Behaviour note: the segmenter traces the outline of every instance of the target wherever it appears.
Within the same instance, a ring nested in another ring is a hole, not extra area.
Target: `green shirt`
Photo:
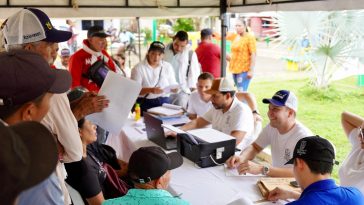
[[[186,205],[190,204],[188,202],[177,197],[172,196],[168,191],[159,189],[130,189],[125,196],[113,199],[106,200],[103,204],[104,205],[134,205],[138,204],[149,205]]]

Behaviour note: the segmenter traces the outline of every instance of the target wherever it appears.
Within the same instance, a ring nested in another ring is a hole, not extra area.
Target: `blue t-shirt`
[[[305,205],[309,204],[314,205],[336,205],[340,204],[351,205],[359,205],[364,204],[364,197],[362,193],[358,189],[351,187],[341,187],[336,185],[334,180],[330,179],[325,179],[327,180],[322,180],[314,183],[308,186],[302,193],[299,199],[286,205]]]
[[[49,177],[37,185],[24,191],[19,195],[18,204],[19,205],[39,204],[56,205],[64,205],[64,199],[62,191],[59,184],[59,180],[56,175],[54,171]]]
[[[157,205],[155,204],[162,205],[188,205],[189,203],[177,197],[172,196],[168,191],[159,189],[130,189],[126,195],[122,197],[111,199],[104,201],[103,205],[141,205],[139,204],[148,205]]]

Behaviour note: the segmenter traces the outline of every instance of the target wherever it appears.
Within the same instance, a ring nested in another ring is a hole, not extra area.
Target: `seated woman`
[[[87,146],[91,144],[96,141],[96,126],[89,121],[83,118],[78,121],[78,125],[81,139],[83,146],[83,157],[81,161],[77,162],[69,163],[64,164],[68,174],[66,182],[79,192],[86,204],[95,205],[100,205],[106,199],[116,197],[114,196],[108,196],[109,190],[107,186],[107,173],[102,163],[92,152],[87,149]],[[126,185],[125,188],[125,193],[119,193],[122,197],[127,191]]]
[[[177,85],[175,78],[175,74],[171,64],[162,60],[164,53],[165,46],[162,42],[154,41],[150,46],[147,53],[145,60],[137,64],[133,70],[132,68],[131,79],[132,79],[138,82],[142,85],[142,89],[139,95],[137,102],[141,104],[141,112],[145,111],[150,108],[160,106],[164,103],[169,103],[169,96],[170,94],[163,91],[163,88],[173,85]],[[179,90],[177,89],[170,90],[175,93]]]
[[[352,186],[358,188],[364,194],[364,135],[363,131],[364,125],[364,118],[349,112],[342,112],[342,126],[352,146],[351,150],[342,164],[339,170],[339,174],[340,182],[342,186]]]

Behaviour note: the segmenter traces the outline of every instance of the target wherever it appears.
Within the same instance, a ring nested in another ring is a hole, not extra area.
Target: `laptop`
[[[165,134],[163,126],[162,128],[163,121],[146,112],[144,112],[144,122],[146,127],[146,131],[148,139],[161,147],[166,150],[170,150],[177,149],[177,140],[176,138],[171,136],[165,138]]]

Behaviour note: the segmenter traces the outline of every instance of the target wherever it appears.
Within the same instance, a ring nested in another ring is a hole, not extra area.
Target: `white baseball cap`
[[[217,78],[219,79],[215,79],[212,83],[212,85],[210,89],[205,91],[205,93],[210,94],[214,94],[219,92],[223,92],[236,91],[236,89],[235,85],[233,81],[227,78]]]
[[[42,11],[38,9],[32,8],[24,8],[13,15],[6,19],[2,26],[2,31],[4,36],[5,46],[11,45],[15,45],[34,42],[41,41],[41,40],[49,42],[62,42],[66,41],[71,38],[72,34],[71,32],[58,30],[54,28],[48,16]]]

